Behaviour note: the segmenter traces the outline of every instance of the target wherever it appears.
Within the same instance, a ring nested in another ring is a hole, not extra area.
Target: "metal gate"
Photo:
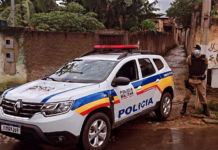
[[[124,35],[99,35],[100,39],[100,45],[123,45],[124,43]]]

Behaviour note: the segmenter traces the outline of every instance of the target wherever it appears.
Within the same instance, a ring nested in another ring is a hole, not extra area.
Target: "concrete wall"
[[[3,91],[10,87],[16,86],[20,84],[25,83],[27,80],[26,68],[25,67],[24,62],[23,43],[24,39],[22,35],[23,31],[23,29],[18,28],[14,28],[8,29],[10,28],[3,28],[5,29],[1,31],[0,36],[0,91]],[[7,52],[13,52],[15,56],[14,63],[10,63],[6,62],[5,57],[5,56]],[[5,39],[8,38],[13,39],[14,43],[14,47],[13,49],[9,49],[5,48]]]
[[[151,50],[155,52],[157,54],[161,55],[165,55],[167,51],[175,47],[176,43],[174,37],[174,35],[169,33],[165,33],[159,32],[155,33],[150,31],[143,31],[141,32],[133,33],[129,35],[129,44],[139,44],[140,46],[140,50]]]
[[[214,24],[216,25],[212,25],[210,29],[209,45],[209,47],[207,53],[209,57],[209,68],[218,68],[218,24]],[[198,27],[196,34],[196,44],[200,44],[200,27]]]
[[[54,32],[48,32],[26,31],[22,28],[0,28],[0,91],[3,91],[14,86],[22,84],[26,82],[35,80],[43,77],[43,76],[56,70],[64,64],[73,59],[93,49],[93,45],[99,44],[99,35],[107,33],[107,34],[112,35],[112,31],[105,31],[103,32],[99,31],[95,33],[76,33]],[[154,33],[149,31],[145,32],[140,32],[131,34],[127,32],[122,31],[123,36],[124,40],[124,44],[138,44],[140,41],[140,48],[146,50],[154,50],[157,54],[164,55],[170,49],[175,46],[174,34],[162,33]],[[14,52],[15,56],[15,63],[7,63],[5,60],[7,52]],[[5,38],[10,38],[14,40],[14,49],[5,49]]]

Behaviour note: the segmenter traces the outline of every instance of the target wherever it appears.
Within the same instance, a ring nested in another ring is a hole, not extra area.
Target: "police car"
[[[137,45],[116,45],[106,46],[96,45],[93,51],[89,52],[78,58],[72,60],[53,73],[43,78],[8,90],[3,93],[0,100],[0,119],[1,133],[17,139],[38,142],[55,146],[64,146],[78,143],[84,148],[88,150],[102,149],[106,147],[109,139],[111,130],[141,115],[154,111],[159,118],[163,120],[167,119],[171,113],[172,105],[172,100],[174,96],[174,90],[173,75],[171,70],[165,60],[160,56],[148,51],[139,51]]]

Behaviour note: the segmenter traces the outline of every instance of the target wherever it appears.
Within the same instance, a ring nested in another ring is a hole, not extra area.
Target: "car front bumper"
[[[0,133],[16,139],[25,141],[29,142],[40,143],[55,146],[64,146],[76,144],[78,143],[80,134],[85,117],[82,116],[72,111],[62,115],[50,117],[45,117],[41,114],[35,114],[32,118],[28,119],[24,119],[19,117],[6,115],[2,110],[2,107],[0,107]],[[20,126],[21,130],[21,134],[8,133],[8,132],[1,131],[1,126],[2,122],[4,124],[15,125]]]
[[[53,146],[64,146],[76,144],[79,142],[79,136],[76,136],[71,133],[66,131],[58,132],[43,133],[41,129],[39,127],[32,125],[24,124],[16,122],[9,121],[0,119],[0,124],[5,123],[13,125],[19,125],[21,128],[21,134],[17,134],[5,132],[0,129],[0,133],[10,137],[12,137],[19,140],[36,143],[40,143]]]

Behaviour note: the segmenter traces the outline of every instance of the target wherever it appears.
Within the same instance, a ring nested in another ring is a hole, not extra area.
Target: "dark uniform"
[[[205,55],[197,54],[199,55],[192,53],[192,55],[188,56],[188,57],[186,61],[187,67],[189,71],[189,78],[188,82],[189,86],[188,88],[186,84],[186,93],[184,98],[184,102],[183,109],[182,108],[181,114],[185,114],[187,105],[191,97],[192,92],[191,91],[192,88],[196,88],[198,93],[200,102],[203,106],[205,115],[208,116],[210,115],[207,109],[207,101],[206,96],[205,77],[206,79],[205,71],[207,70],[208,66],[208,60]],[[201,50],[201,47],[198,45],[194,46],[195,50]]]

